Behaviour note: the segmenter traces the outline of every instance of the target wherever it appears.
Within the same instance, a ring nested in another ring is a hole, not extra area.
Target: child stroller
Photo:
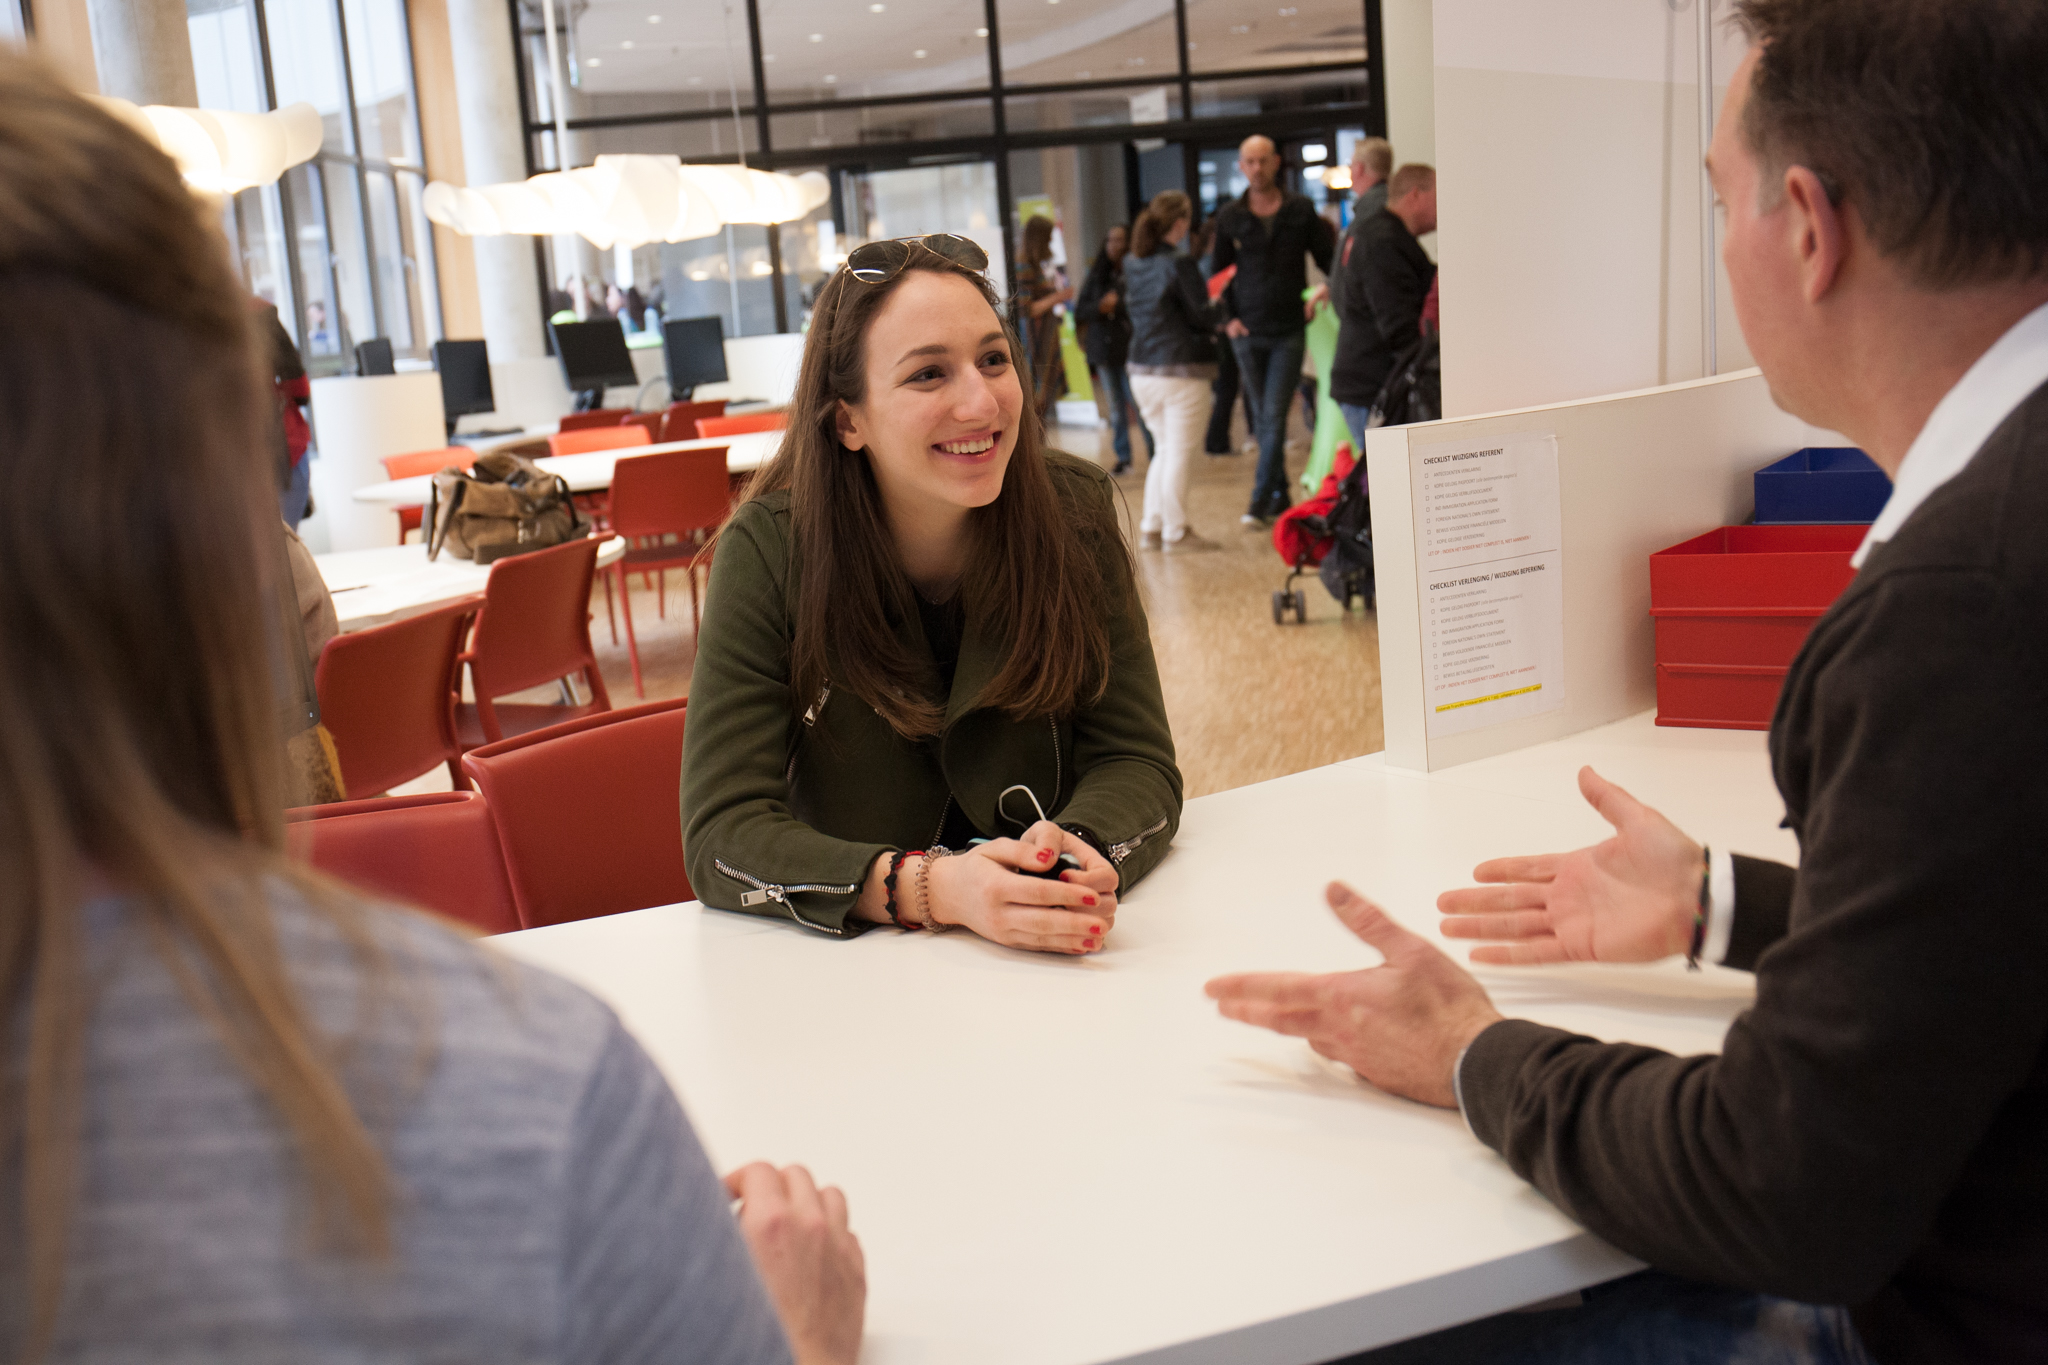
[[[1290,610],[1298,623],[1306,624],[1306,596],[1294,584],[1314,569],[1329,593],[1349,611],[1353,598],[1362,598],[1368,611],[1376,610],[1369,500],[1364,462],[1354,461],[1348,443],[1337,449],[1334,468],[1317,494],[1283,513],[1274,528],[1274,545],[1291,570],[1282,589],[1271,594],[1274,623],[1283,625]]]

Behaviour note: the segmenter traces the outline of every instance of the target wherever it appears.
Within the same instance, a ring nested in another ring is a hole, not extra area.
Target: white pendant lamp
[[[601,249],[697,239],[715,234],[727,224],[776,224],[801,218],[830,197],[829,181],[817,171],[794,176],[727,165],[683,165],[676,156],[629,154],[599,156],[592,167],[537,175],[524,182],[468,189],[437,181],[427,187],[422,203],[429,219],[466,235],[526,234],[543,235],[580,234]]]
[[[225,195],[275,183],[287,168],[310,159],[320,148],[325,131],[320,114],[311,104],[300,102],[269,113],[249,113],[134,104],[117,98],[101,97],[99,103],[143,134],[175,161],[188,184],[200,191]]]

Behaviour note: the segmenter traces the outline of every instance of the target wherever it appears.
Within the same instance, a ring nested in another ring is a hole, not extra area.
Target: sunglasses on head
[[[883,283],[901,272],[913,254],[913,248],[921,246],[951,263],[977,273],[986,271],[990,260],[982,247],[970,239],[950,233],[938,233],[923,236],[872,242],[856,248],[846,258],[846,269],[856,279],[869,284]]]

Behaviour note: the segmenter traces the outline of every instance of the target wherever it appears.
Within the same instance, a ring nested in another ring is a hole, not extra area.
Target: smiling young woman
[[[1016,342],[982,273],[987,258],[964,238],[937,237],[864,246],[825,287],[815,308],[784,445],[719,535],[694,667],[682,781],[684,841],[692,884],[708,905],[783,917],[840,937],[882,922],[938,930],[958,923],[1004,945],[1067,953],[1098,951],[1114,921],[1118,895],[1159,861],[1177,828],[1182,792],[1147,627],[1103,470],[1047,448],[1015,367]]]

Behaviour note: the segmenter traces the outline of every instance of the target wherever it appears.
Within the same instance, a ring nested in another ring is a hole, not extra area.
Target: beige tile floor
[[[1270,595],[1285,579],[1286,569],[1272,546],[1270,532],[1242,530],[1237,522],[1248,497],[1256,456],[1199,457],[1188,502],[1195,529],[1224,546],[1220,552],[1169,556],[1145,550],[1136,557],[1188,797],[1229,789],[1376,751],[1383,745],[1376,620],[1357,605],[1347,614],[1312,577],[1300,582],[1308,600],[1308,622],[1276,626],[1271,619]],[[655,594],[633,579],[633,607],[647,700],[686,695],[694,652],[687,588],[680,573],[670,573],[666,618],[657,615]],[[593,594],[593,641],[614,707],[636,702],[622,627],[616,646],[606,622],[604,595]],[[1052,437],[1059,448],[1112,465],[1108,430],[1062,426]],[[1127,511],[1126,532],[1135,538],[1145,466],[1141,439],[1135,468],[1117,481]],[[1297,474],[1307,454],[1297,409],[1290,447],[1290,469]],[[446,770],[436,770],[398,792],[446,790]]]

